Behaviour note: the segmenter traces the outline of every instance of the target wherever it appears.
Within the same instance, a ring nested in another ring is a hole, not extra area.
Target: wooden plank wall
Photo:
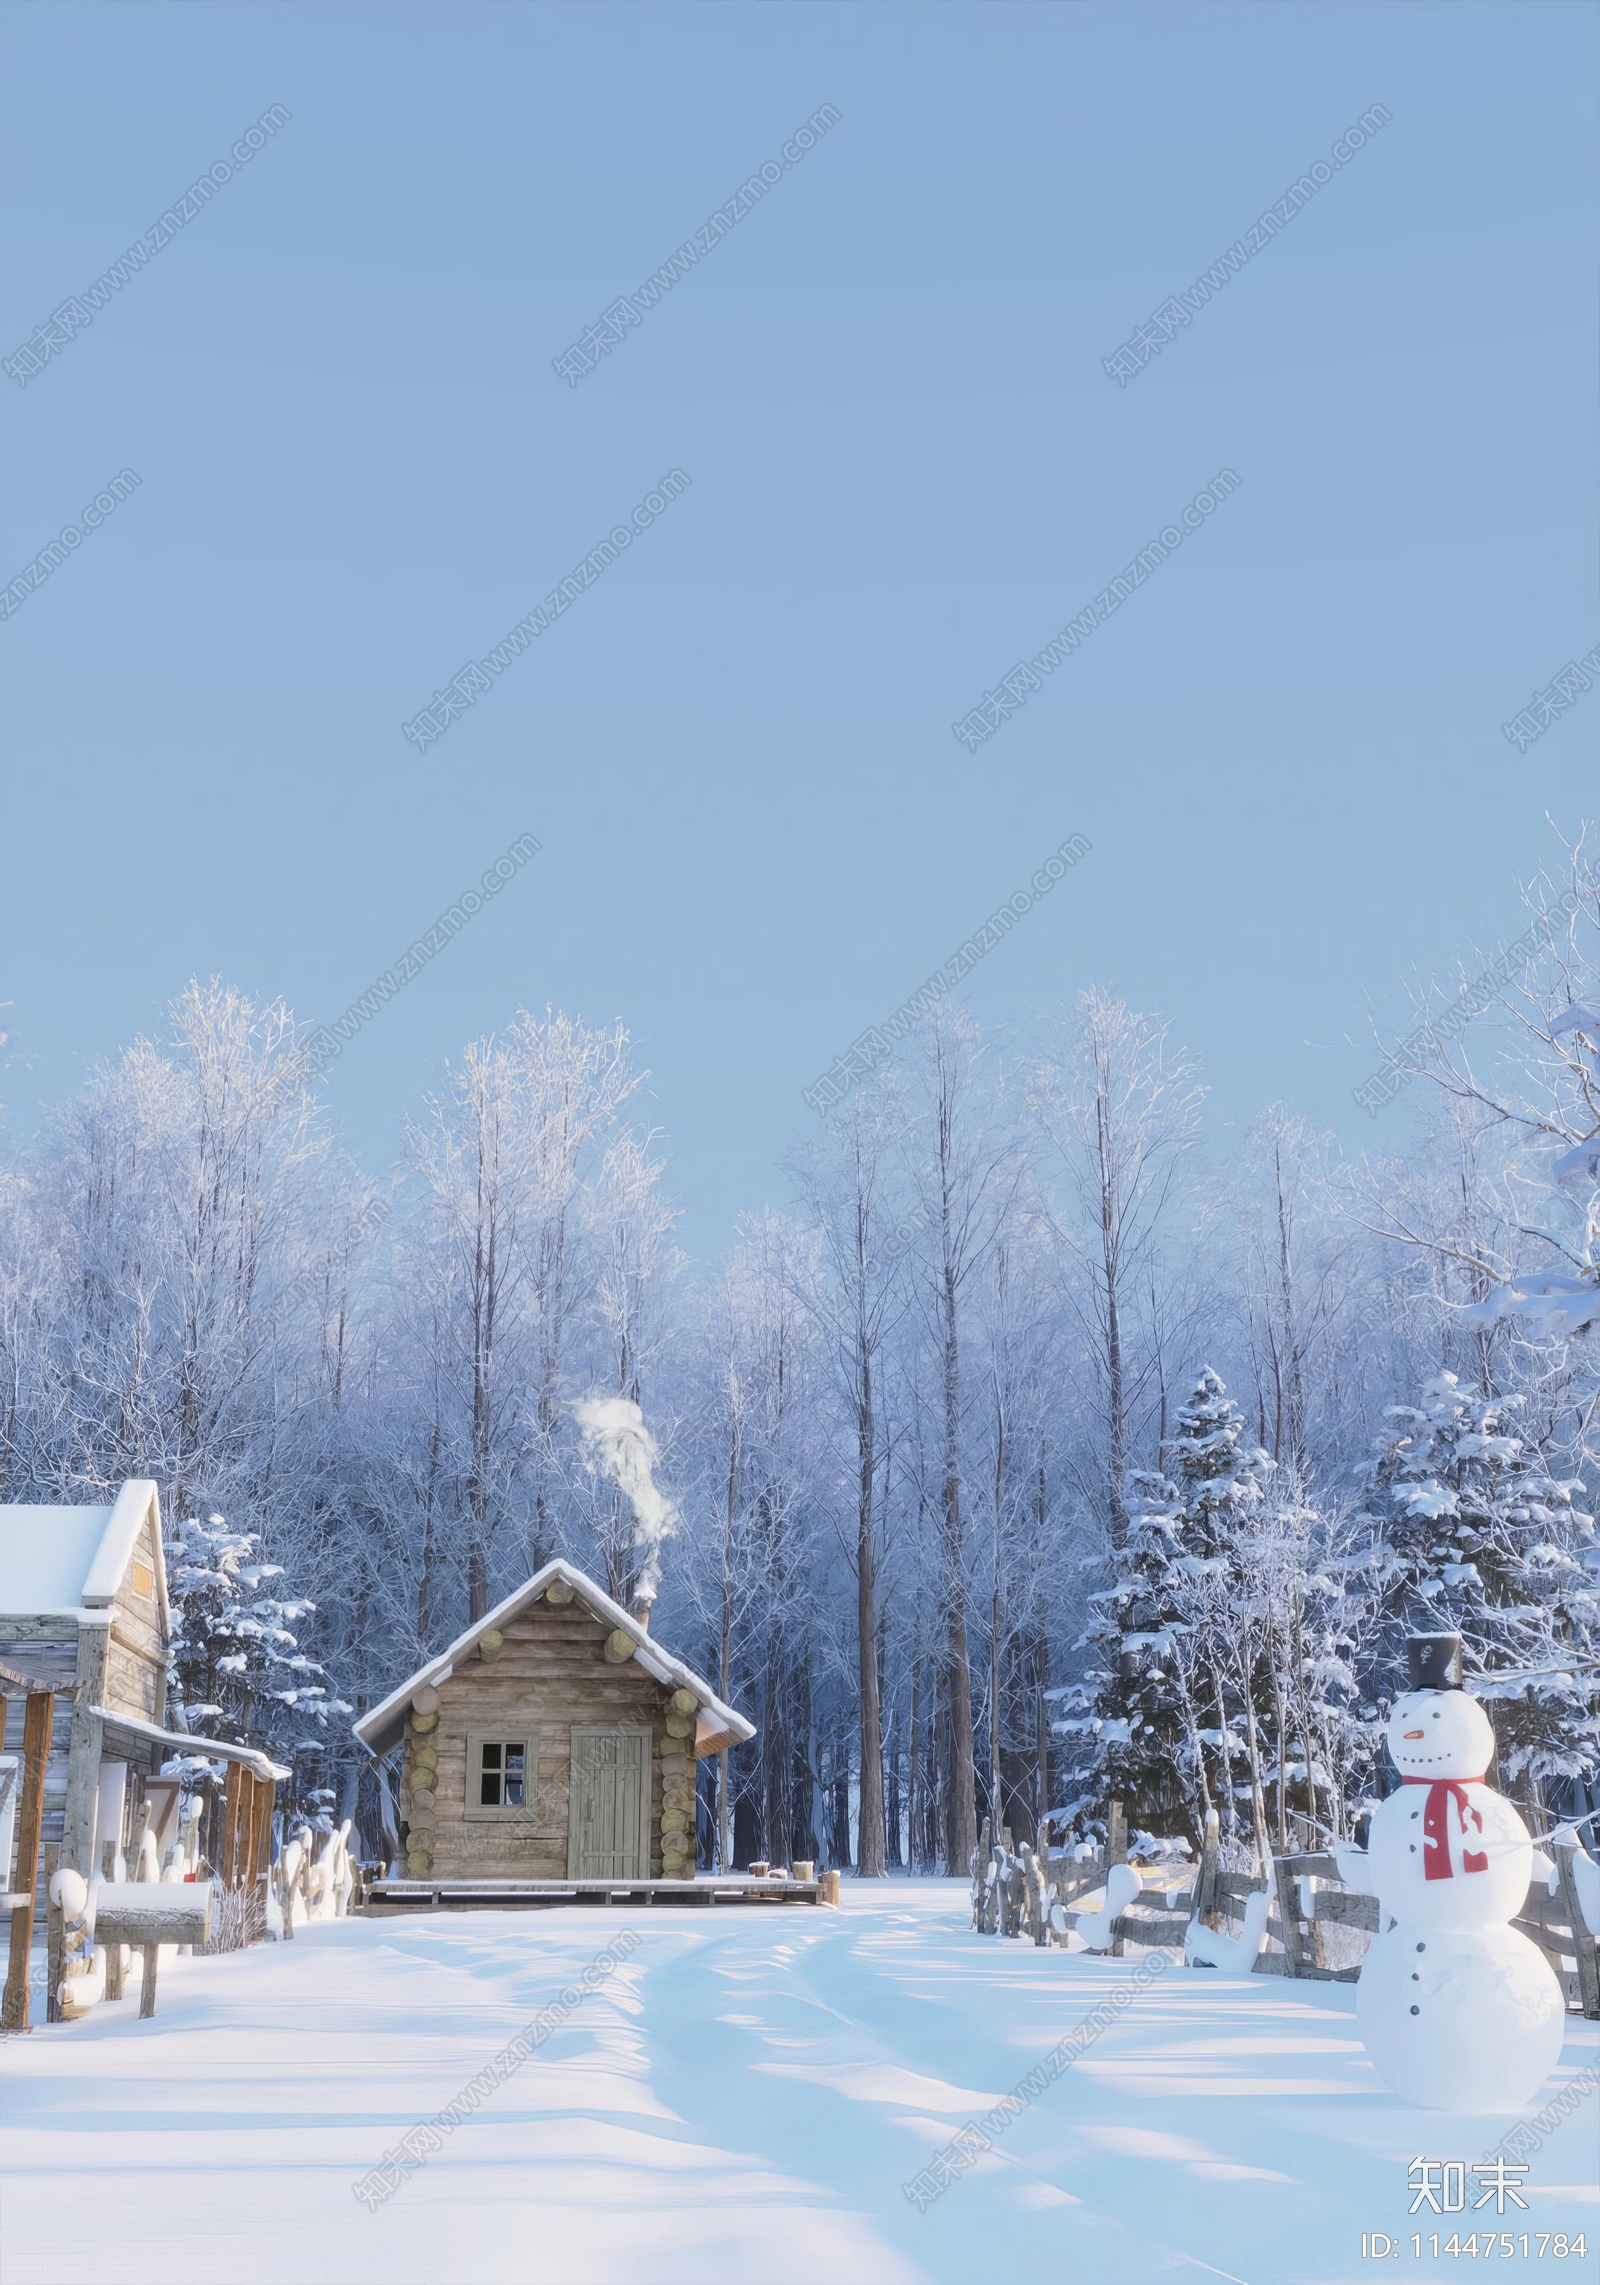
[[[135,1566],[142,1564],[155,1575],[154,1521],[147,1516],[113,1605],[103,1704],[159,1724],[164,1720],[165,1700],[166,1646],[160,1628],[160,1607],[154,1596],[146,1598],[134,1593]]]

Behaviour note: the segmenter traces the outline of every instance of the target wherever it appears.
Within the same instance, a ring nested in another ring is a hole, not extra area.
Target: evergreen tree
[[[170,1714],[186,1728],[197,1724],[231,1742],[256,1746],[291,1766],[294,1776],[286,1806],[288,1830],[309,1826],[319,1832],[332,1831],[333,1790],[321,1784],[328,1722],[354,1709],[327,1691],[324,1667],[301,1652],[292,1625],[315,1611],[314,1603],[261,1592],[268,1582],[283,1577],[283,1567],[261,1560],[259,1535],[231,1531],[219,1514],[205,1520],[184,1518],[166,1547],[172,1631],[168,1681]],[[184,1773],[216,1783],[222,1765],[205,1769],[199,1756]]]
[[[1075,1796],[1064,1805],[1065,1812],[1081,1819],[1110,1799],[1121,1799],[1128,1823],[1160,1833],[1191,1822],[1191,1775],[1198,1750],[1175,1670],[1182,1654],[1178,1638],[1182,1608],[1177,1564],[1183,1550],[1185,1519],[1178,1487],[1160,1473],[1137,1472],[1128,1477],[1129,1515],[1125,1541],[1112,1551],[1112,1581],[1090,1599],[1093,1621],[1076,1647],[1089,1652],[1080,1683],[1050,1694],[1063,1713],[1054,1725],[1056,1734],[1074,1741]]]
[[[1509,1431],[1522,1399],[1469,1396],[1449,1372],[1426,1383],[1420,1406],[1389,1406],[1397,1431],[1379,1442],[1360,1522],[1370,1535],[1364,1561],[1374,1611],[1361,1662],[1364,1687],[1378,1705],[1405,1689],[1405,1638],[1412,1633],[1459,1632],[1467,1684],[1490,1704],[1499,1745],[1501,1782],[1530,1801],[1564,1809],[1572,1787],[1600,1773],[1600,1702],[1593,1683],[1600,1643],[1600,1598],[1592,1568],[1596,1537],[1591,1517],[1573,1503],[1582,1481],[1553,1478],[1536,1444]]]
[[[1207,1366],[1177,1417],[1177,1433],[1163,1449],[1168,1473],[1135,1475],[1127,1534],[1111,1553],[1112,1583],[1091,1599],[1096,1618],[1079,1645],[1090,1650],[1082,1684],[1058,1694],[1064,1715],[1057,1732],[1080,1741],[1078,1811],[1107,1798],[1121,1798],[1128,1821],[1159,1833],[1177,1822],[1198,1833],[1219,1789],[1231,1803],[1232,1765],[1242,1752],[1249,1762],[1255,1710],[1232,1680],[1237,1647],[1228,1637],[1238,1615],[1243,1541],[1264,1506],[1272,1462],[1263,1451],[1244,1442],[1244,1419],[1218,1375]]]
[[[1096,1620],[1084,1639],[1091,1653],[1082,1685],[1057,1695],[1065,1713],[1057,1732],[1080,1741],[1078,1812],[1109,1798],[1122,1798],[1129,1823],[1199,1837],[1213,1808],[1228,1839],[1247,1829],[1258,1857],[1292,1847],[1296,1818],[1326,1839],[1345,1825],[1345,1776],[1351,1761],[1353,1709],[1349,1602],[1338,1567],[1328,1561],[1328,1529],[1295,1480],[1246,1437],[1244,1418],[1215,1371],[1206,1367],[1177,1418],[1177,1434],[1163,1447],[1168,1474],[1136,1477],[1127,1538],[1112,1554],[1112,1583],[1093,1598]]]

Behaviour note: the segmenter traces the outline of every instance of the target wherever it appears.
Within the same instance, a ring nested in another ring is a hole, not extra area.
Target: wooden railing
[[[1112,1816],[1110,1845],[1089,1856],[1063,1853],[1042,1858],[1027,1842],[1016,1847],[1008,1828],[993,1842],[987,1822],[973,1860],[973,1923],[983,1932],[1065,1946],[1069,1933],[1087,1930],[1096,1948],[1121,1957],[1127,1943],[1181,1951],[1192,1922],[1217,1931],[1229,1920],[1242,1921],[1248,1898],[1267,1892],[1266,1940],[1253,1963],[1254,1973],[1354,1983],[1360,1964],[1330,1965],[1324,1933],[1335,1926],[1375,1935],[1381,1922],[1378,1899],[1345,1887],[1332,1854],[1303,1853],[1272,1859],[1265,1873],[1224,1869],[1213,1826],[1199,1861],[1178,1859],[1130,1865],[1120,1839],[1120,1818]],[[1514,1926],[1540,1948],[1562,1985],[1568,2008],[1600,2019],[1600,1961],[1580,1906],[1570,1848],[1549,1848],[1556,1870],[1553,1886],[1537,1874]],[[1139,1891],[1108,1924],[1103,1894],[1116,1867],[1138,1877]]]

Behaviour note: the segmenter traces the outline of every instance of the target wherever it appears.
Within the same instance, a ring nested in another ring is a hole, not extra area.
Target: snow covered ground
[[[688,2277],[712,2285],[947,2285],[997,2275],[1122,2285],[1131,2276],[1268,2282],[1458,2274],[1464,2259],[1411,2254],[1412,2228],[1466,2235],[1489,2216],[1408,2217],[1407,2165],[1415,2157],[1478,2160],[1512,2123],[1410,2112],[1376,2083],[1355,2035],[1353,1989],[1169,1968],[1142,1988],[1105,2032],[924,2212],[902,2187],[954,2133],[1002,2096],[1138,1966],[973,1935],[962,1883],[902,1882],[860,1891],[845,1883],[843,1909],[480,1914],[333,1924],[252,1953],[164,1967],[157,2019],[140,2024],[134,1999],[4,2046],[3,2285],[167,2285],[183,2277],[240,2285],[638,2285]],[[1528,2175],[1529,2212],[1496,2223],[1514,2238],[1475,2267],[1592,2281],[1600,2238],[1600,2100],[1591,2095],[1547,2139]],[[607,1943],[630,1928],[642,1939],[602,1986],[375,2211],[354,2190],[413,2126],[439,2112]],[[1600,2026],[1573,2021],[1557,2087],[1600,2059]],[[1587,2233],[1587,2258],[1539,2254],[1540,2233]],[[1382,2231],[1401,2249],[1382,2263],[1362,2256],[1362,2234]]]

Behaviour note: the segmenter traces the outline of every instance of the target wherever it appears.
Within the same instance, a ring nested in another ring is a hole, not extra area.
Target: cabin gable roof
[[[151,1479],[133,1479],[124,1483],[110,1505],[0,1504],[0,1613],[60,1616],[81,1621],[103,1616],[117,1600],[137,1549],[151,1567],[163,1641],[170,1631],[167,1585],[162,1548],[158,1489]]]
[[[716,1735],[728,1743],[741,1743],[757,1734],[755,1725],[721,1701],[706,1681],[670,1652],[591,1579],[562,1558],[555,1558],[468,1629],[435,1658],[427,1662],[352,1726],[355,1737],[375,1755],[385,1755],[400,1743],[410,1696],[423,1685],[442,1683],[490,1630],[499,1630],[542,1596],[554,1580],[563,1580],[606,1632],[625,1632],[634,1642],[634,1661],[664,1687],[690,1689],[713,1724]]]

